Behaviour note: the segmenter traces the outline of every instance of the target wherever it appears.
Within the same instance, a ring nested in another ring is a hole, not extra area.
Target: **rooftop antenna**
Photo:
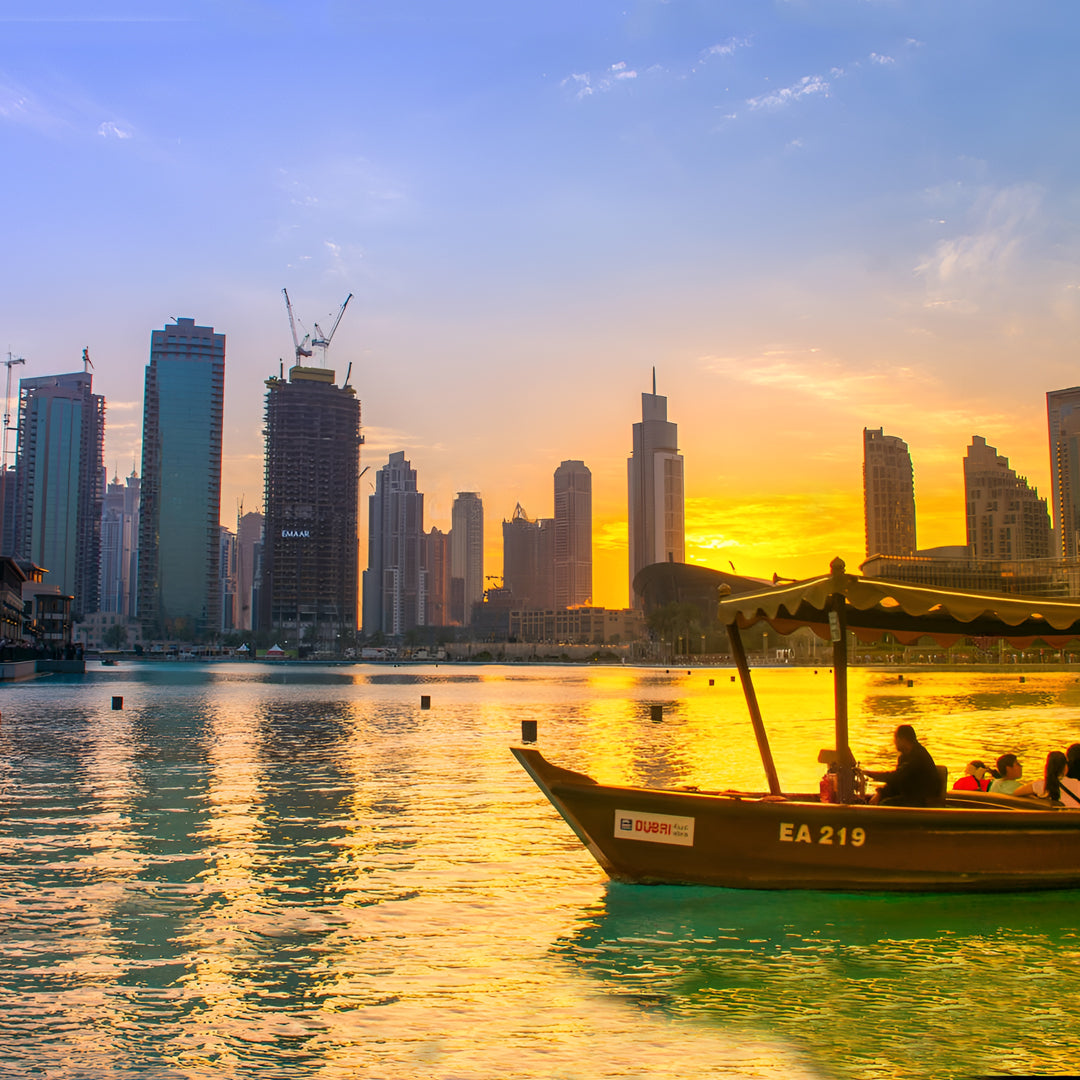
[[[2,465],[7,468],[8,456],[8,433],[11,429],[10,396],[11,392],[12,370],[14,366],[27,363],[25,358],[15,358],[9,350],[8,358],[4,363],[7,369],[5,400],[5,409],[3,418]]]
[[[82,354],[82,359],[84,366],[84,374],[95,365],[93,365],[89,357],[88,347],[84,347]]]
[[[656,370],[654,365],[652,371],[652,393],[654,397],[656,394]]]

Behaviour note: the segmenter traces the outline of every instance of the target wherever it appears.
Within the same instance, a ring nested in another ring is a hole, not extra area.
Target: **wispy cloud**
[[[1006,277],[1013,268],[1018,252],[1028,238],[1041,228],[1042,189],[1032,183],[1000,189],[983,188],[975,191],[965,215],[972,224],[968,231],[941,241],[915,266],[915,273],[926,281],[928,292],[926,307],[964,312],[976,311],[984,291]]]
[[[132,138],[132,131],[130,127],[115,121],[105,121],[99,127],[97,133],[104,138],[113,138],[122,140],[126,140]]]
[[[751,43],[750,39],[746,37],[733,37],[724,42],[713,45],[702,51],[702,57],[705,58],[716,56],[729,56],[734,54],[738,49],[750,47]]]
[[[861,491],[818,489],[811,493],[742,498],[737,494],[730,498],[698,497],[685,500],[687,560],[726,570],[733,564],[737,573],[766,576],[770,569],[786,575],[799,573],[797,563],[809,563],[813,572],[824,572],[832,556],[858,557],[862,549]]]
[[[850,402],[856,410],[882,396],[895,394],[897,382],[914,378],[911,370],[891,368],[886,371],[854,370],[835,358],[827,356],[815,347],[773,347],[751,355],[701,357],[700,362],[704,371],[738,382],[830,401]]]
[[[795,102],[802,98],[815,95],[829,96],[830,83],[820,75],[813,75],[803,77],[792,85],[747,99],[746,103],[753,110],[766,109],[773,110],[782,108]]]
[[[599,73],[575,73],[562,80],[561,86],[572,91],[577,99],[582,99],[597,93],[604,93],[610,91],[619,84],[638,77],[637,70],[629,67],[625,61],[618,61]]]

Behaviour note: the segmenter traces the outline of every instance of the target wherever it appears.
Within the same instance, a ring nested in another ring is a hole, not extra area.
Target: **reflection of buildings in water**
[[[602,904],[581,914],[575,933],[556,942],[553,950],[612,994],[754,1037],[788,1041],[830,1075],[878,1076],[881,1061],[903,1062],[909,1075],[957,1075],[988,1070],[1001,1053],[1012,1061],[1067,1068],[1076,1051],[1070,1016],[1060,1008],[1061,994],[1080,992],[1080,974],[1070,970],[1063,985],[1034,986],[1027,981],[988,982],[984,956],[1030,971],[1049,965],[1059,970],[1061,936],[1073,934],[1068,897],[1042,893],[1007,899],[992,895],[872,896],[608,884]],[[1030,1038],[1030,1016],[1048,1009],[1052,1048]]]

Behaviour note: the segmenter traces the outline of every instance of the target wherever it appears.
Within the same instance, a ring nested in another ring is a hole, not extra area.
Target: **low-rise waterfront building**
[[[647,633],[644,612],[633,609],[612,609],[586,606],[566,609],[532,610],[515,610],[510,612],[509,631],[511,640],[538,643],[597,644],[623,644],[644,639]]]

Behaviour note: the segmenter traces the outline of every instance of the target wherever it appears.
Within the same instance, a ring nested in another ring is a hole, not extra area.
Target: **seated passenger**
[[[989,791],[995,793],[1012,794],[1021,786],[1023,768],[1016,755],[1008,752],[997,759],[997,778],[991,783]]]
[[[1047,756],[1043,778],[1017,788],[1013,795],[1031,795],[1060,802],[1068,809],[1080,809],[1080,782],[1067,777],[1067,755],[1059,751],[1052,751]]]
[[[976,760],[971,762],[966,766],[964,775],[956,780],[952,786],[953,790],[966,791],[964,790],[981,791],[987,791],[993,779],[983,762]]]
[[[1080,743],[1074,743],[1069,746],[1066,751],[1067,766],[1066,777],[1080,781]]]
[[[866,775],[873,779],[884,781],[884,785],[871,797],[870,802],[875,804],[901,806],[932,806],[941,803],[943,783],[930,753],[919,743],[912,725],[899,725],[894,734],[894,744],[898,752],[897,768],[890,772],[875,772],[864,770]]]

